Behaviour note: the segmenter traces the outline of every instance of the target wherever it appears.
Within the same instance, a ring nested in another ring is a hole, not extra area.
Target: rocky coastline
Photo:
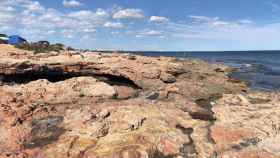
[[[168,57],[149,57],[127,54],[91,52],[78,53],[66,51],[59,53],[54,52],[38,54],[29,51],[18,49],[8,45],[0,45],[0,158],[126,158],[280,158],[280,96],[278,92],[271,92],[251,91],[247,86],[246,82],[230,78],[231,68],[221,64],[210,64],[201,60],[193,59],[179,59]]]

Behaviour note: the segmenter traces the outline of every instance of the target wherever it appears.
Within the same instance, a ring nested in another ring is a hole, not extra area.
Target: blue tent
[[[17,45],[27,42],[25,39],[17,35],[11,35],[13,36],[9,36],[9,38],[8,43],[13,45]]]

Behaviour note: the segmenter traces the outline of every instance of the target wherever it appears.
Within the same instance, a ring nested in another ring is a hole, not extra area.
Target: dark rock
[[[158,98],[160,95],[160,93],[156,92],[151,92],[147,94],[146,99],[153,100],[159,99]]]
[[[261,143],[261,139],[256,137],[255,138],[247,139],[243,141],[238,144],[232,146],[232,148],[237,150],[241,150],[248,147],[253,145],[254,146],[258,144],[260,141]]]
[[[220,68],[217,68],[213,70],[216,72],[222,72],[220,73],[226,72],[224,70]]]
[[[160,78],[163,82],[168,83],[172,83],[176,82],[176,80],[175,76],[172,75],[167,73],[162,73],[160,76]]]
[[[197,152],[195,147],[194,142],[191,136],[191,135],[193,132],[193,128],[186,128],[180,125],[176,125],[176,128],[181,130],[184,134],[188,135],[188,136],[190,140],[190,142],[188,143],[183,144],[183,145],[180,149],[180,154],[185,158],[196,158],[197,156]]]
[[[136,56],[135,55],[131,55],[131,54],[127,56],[129,60],[136,60]]]
[[[214,115],[213,117],[213,112],[212,112],[205,110],[200,110],[202,111],[193,112],[189,112],[189,113],[192,117],[194,119],[204,120],[207,121],[214,121],[215,119]]]
[[[31,134],[23,144],[25,148],[30,148],[41,147],[45,145],[50,144],[58,139],[60,135],[62,135],[65,131],[66,130],[61,127],[58,126],[63,122],[63,117],[61,116],[50,116],[45,118],[33,120],[31,126]]]
[[[195,100],[195,103],[190,101],[186,103],[186,105],[181,109],[186,112],[187,112],[191,115],[193,119],[197,119],[207,121],[213,121],[215,120],[214,113],[212,110],[212,106],[211,102],[216,100],[220,98],[222,96],[219,94],[214,94],[207,98],[208,99],[202,98]]]
[[[269,102],[272,100],[268,99],[256,98],[249,98],[249,102],[252,104],[264,104]]]
[[[157,150],[158,151],[156,151],[152,154],[151,158],[173,158],[176,156],[174,155],[166,155],[168,156],[165,155],[161,152]]]

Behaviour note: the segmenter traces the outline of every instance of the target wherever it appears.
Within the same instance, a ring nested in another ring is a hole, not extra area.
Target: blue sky
[[[220,0],[36,0],[0,0],[0,32],[8,34],[19,34],[31,41],[44,40],[48,40],[53,43],[60,42],[78,48],[121,50],[185,50],[192,51],[207,50],[211,51],[220,50],[247,50],[280,49],[280,0],[236,0],[232,1]]]

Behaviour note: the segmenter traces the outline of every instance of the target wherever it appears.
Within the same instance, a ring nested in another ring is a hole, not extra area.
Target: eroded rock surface
[[[0,45],[0,81],[0,158],[55,158],[59,157],[80,158],[236,158],[273,158],[280,157],[280,125],[279,93],[250,92],[245,83],[231,79],[226,75],[231,71],[227,66],[210,64],[199,60],[189,59],[178,59],[163,57],[156,58],[123,54],[113,54],[89,52],[83,54],[73,53],[63,53],[35,54],[7,46]]]
[[[232,157],[246,157],[244,155],[253,155],[250,157],[279,157],[280,152],[279,137],[280,114],[279,113],[279,94],[275,93],[255,92],[256,93],[249,94],[243,95],[245,94],[228,94],[224,95],[222,99],[218,101],[217,105],[213,109],[214,112],[217,119],[214,126],[211,127],[211,133],[212,137],[216,143],[215,145],[220,154],[225,156]],[[255,101],[258,100],[259,102]]]

